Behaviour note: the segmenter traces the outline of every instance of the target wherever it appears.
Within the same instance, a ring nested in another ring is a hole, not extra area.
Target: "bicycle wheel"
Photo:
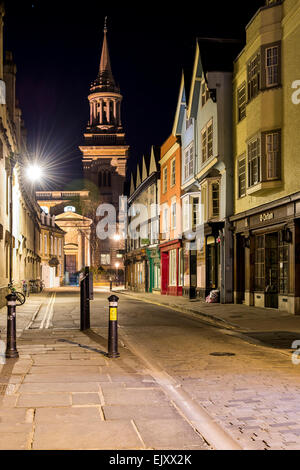
[[[17,296],[16,305],[18,305],[19,306],[24,304],[26,300],[25,296],[23,296],[25,295],[19,292],[15,292],[16,298]]]

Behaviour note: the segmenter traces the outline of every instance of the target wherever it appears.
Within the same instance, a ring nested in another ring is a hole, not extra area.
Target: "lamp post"
[[[13,175],[14,169],[17,163],[17,160],[15,156],[11,156],[10,161],[10,175],[9,196],[9,220],[10,242],[10,253],[9,274],[9,283],[13,283]]]

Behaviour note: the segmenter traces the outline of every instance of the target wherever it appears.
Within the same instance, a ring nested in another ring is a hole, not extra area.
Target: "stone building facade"
[[[12,55],[9,51],[3,57],[3,33],[5,9],[2,2],[0,8],[0,97],[1,101],[0,110],[0,305],[5,304],[5,296],[8,292],[7,286],[9,282],[13,280],[16,286],[21,286],[22,280],[35,280],[40,279],[40,249],[39,245],[40,235],[40,209],[35,200],[33,189],[26,180],[23,170],[28,160],[28,154],[26,144],[26,134],[16,96],[16,67],[13,61]]]
[[[246,29],[247,38],[245,47],[235,62],[234,69],[234,104],[233,108],[234,138],[235,200],[234,214],[231,218],[234,228],[235,239],[234,294],[235,302],[262,307],[276,308],[295,314],[300,314],[300,185],[299,181],[300,169],[300,100],[298,99],[300,83],[300,0],[295,0],[267,2],[251,20]]]

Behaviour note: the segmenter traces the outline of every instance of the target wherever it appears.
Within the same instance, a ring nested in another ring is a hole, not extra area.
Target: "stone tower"
[[[114,205],[118,214],[119,204],[119,196],[123,195],[129,147],[126,143],[121,118],[121,110],[122,96],[119,88],[115,81],[112,73],[107,40],[107,28],[105,19],[103,44],[99,70],[96,80],[92,82],[88,98],[90,107],[90,116],[84,137],[84,142],[80,149],[83,155],[82,159],[83,165],[84,178],[98,188],[99,204],[104,203]],[[116,258],[118,250],[123,248],[121,241],[112,240],[98,241],[91,264],[100,265],[107,269],[114,270],[118,262],[118,270],[124,269],[122,259]]]

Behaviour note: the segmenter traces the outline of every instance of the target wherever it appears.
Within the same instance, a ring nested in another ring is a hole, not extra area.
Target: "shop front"
[[[128,253],[125,261],[126,283],[126,288],[133,291],[140,292],[147,292],[148,286],[148,260],[145,249],[143,249],[129,254]]]
[[[231,218],[235,228],[235,236],[234,283],[234,293],[235,303],[242,303],[253,306],[277,309],[295,314],[300,314],[300,220],[300,195],[286,198],[258,209],[244,213],[243,217],[235,216]]]
[[[172,241],[160,245],[161,261],[161,295],[183,296],[183,252],[182,247],[181,240]]]
[[[161,268],[160,251],[157,246],[153,248],[146,248],[146,252],[148,259],[148,281],[147,292],[152,293],[160,293],[161,285]]]

